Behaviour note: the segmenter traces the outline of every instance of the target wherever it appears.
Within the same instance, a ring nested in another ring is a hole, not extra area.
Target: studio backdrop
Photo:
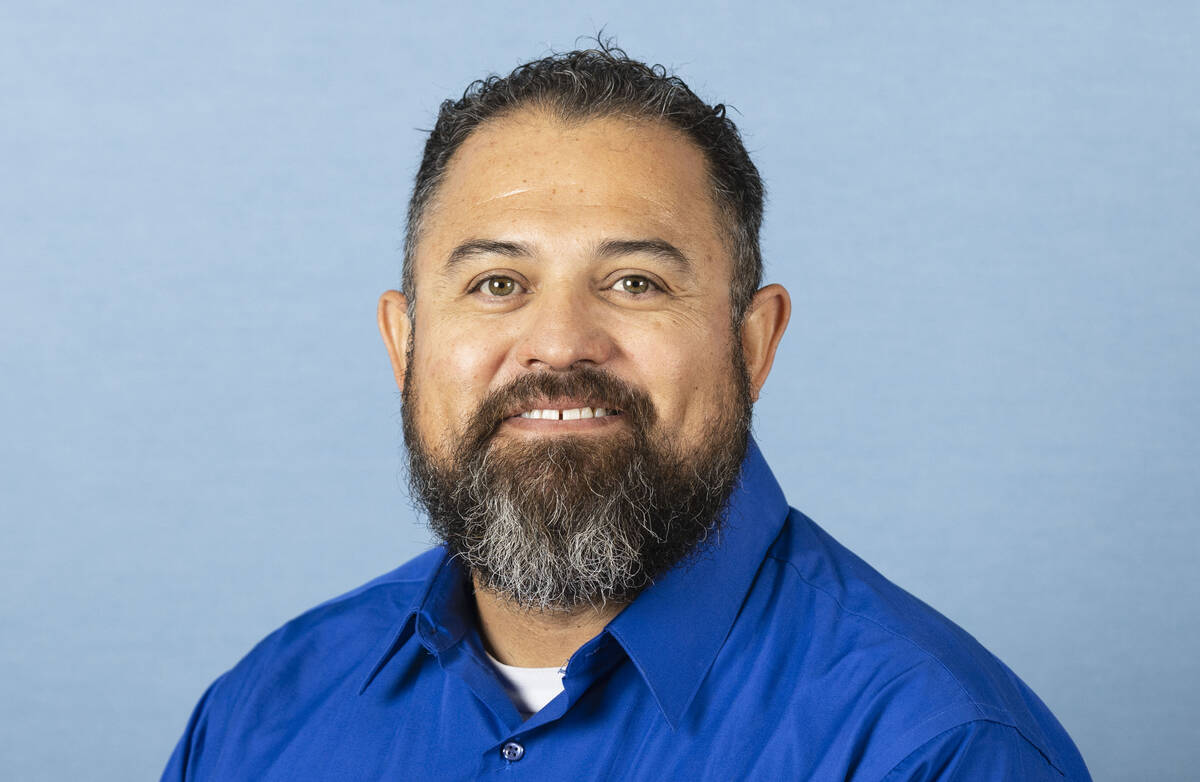
[[[374,320],[377,295],[399,283],[404,212],[422,141],[440,102],[479,78],[604,32],[635,57],[671,66],[705,99],[727,103],[768,186],[763,244],[767,278],[790,289],[795,312],[756,412],[755,434],[792,503],[884,573],[973,633],[1048,701],[1099,780],[1187,780],[1200,763],[1196,729],[1200,699],[1200,576],[1200,306],[1200,19],[1194,3],[714,3],[686,2],[566,5],[541,3],[8,3],[0,11],[0,613],[0,779],[156,779],[202,690],[271,630],[302,611],[396,566],[432,543],[403,486],[399,398]]]

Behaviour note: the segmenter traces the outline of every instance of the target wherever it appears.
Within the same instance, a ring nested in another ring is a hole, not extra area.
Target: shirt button
[[[521,759],[526,751],[521,744],[514,742],[508,742],[502,746],[501,754],[504,759],[515,762]]]

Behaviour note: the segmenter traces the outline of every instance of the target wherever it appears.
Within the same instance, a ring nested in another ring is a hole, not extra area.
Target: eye
[[[613,285],[613,289],[633,295],[642,295],[658,289],[657,285],[646,277],[635,275],[628,275],[620,279]]]
[[[506,276],[498,275],[485,278],[474,287],[471,292],[479,291],[484,293],[489,297],[504,297],[509,296],[516,292],[520,289],[520,285],[512,278]]]

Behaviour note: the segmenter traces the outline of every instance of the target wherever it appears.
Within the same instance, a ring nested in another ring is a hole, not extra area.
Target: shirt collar
[[[421,644],[431,652],[437,654],[458,642],[466,633],[475,617],[465,574],[455,563],[443,543],[434,550],[439,553],[433,558],[433,568],[411,602],[405,606],[396,630],[388,636],[385,644],[371,655],[374,662],[360,686],[359,694],[363,693],[395,653],[415,636]]]
[[[723,523],[699,555],[675,566],[645,590],[607,626],[606,632],[616,639],[639,671],[672,729],[677,727],[728,634],[766,552],[779,533],[788,512],[786,500],[755,441],[751,437],[739,479],[729,499]],[[386,663],[415,635],[430,652],[438,653],[458,642],[471,627],[475,616],[464,572],[443,547],[427,580],[406,609],[396,631],[388,637],[360,688],[363,693]]]
[[[689,564],[680,564],[665,574],[613,620],[606,630],[622,645],[651,690],[661,711],[673,728],[677,727],[729,632],[767,550],[780,531],[789,510],[784,495],[755,442],[751,438],[738,483],[728,501],[726,517],[711,545]]]

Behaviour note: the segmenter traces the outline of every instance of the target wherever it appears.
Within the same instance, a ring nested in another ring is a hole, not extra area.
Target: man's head
[[[428,143],[410,208],[403,294],[389,291],[380,301],[380,324],[404,398],[404,427],[414,493],[426,504],[434,529],[472,571],[476,583],[523,607],[561,611],[626,601],[708,537],[737,478],[748,437],[751,401],[758,395],[789,314],[786,291],[774,285],[755,293],[761,275],[757,236],[762,200],[761,182],[724,110],[704,105],[679,81],[611,50],[569,53],[523,66],[507,78],[475,83],[459,103],[446,102]]]

